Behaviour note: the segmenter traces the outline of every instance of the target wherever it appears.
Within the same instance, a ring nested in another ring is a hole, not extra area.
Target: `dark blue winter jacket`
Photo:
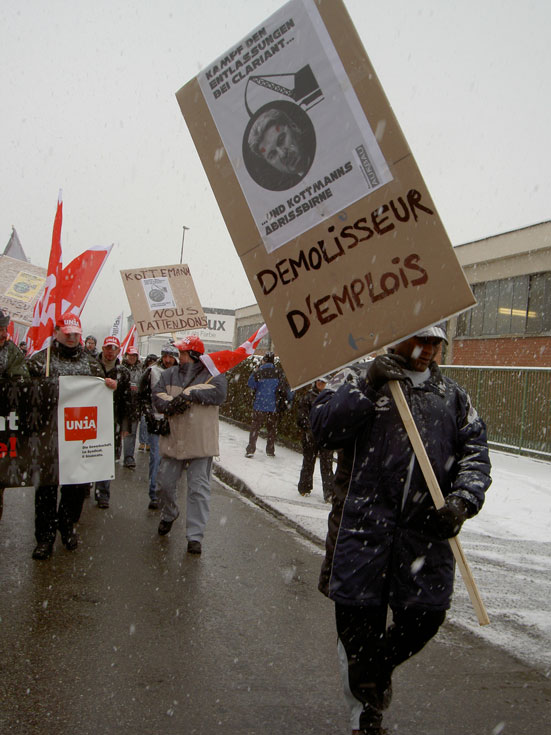
[[[280,374],[272,363],[268,362],[260,365],[250,376],[248,380],[248,387],[255,391],[255,396],[253,406],[253,410],[263,412],[270,412],[272,413],[276,411],[276,394],[281,378]]]
[[[414,462],[407,495],[404,491],[413,450],[387,384],[377,394],[364,378],[360,377],[341,386],[334,392],[324,389],[312,408],[311,421],[314,435],[322,446],[342,449],[335,481],[335,501],[330,515],[325,558],[320,579],[320,590],[335,601],[344,604],[374,606],[389,603],[392,608],[448,609],[453,588],[454,562],[449,543],[427,535],[426,518],[434,512],[433,502],[418,463]],[[491,481],[485,425],[472,406],[468,394],[454,381],[442,375],[436,364],[432,362],[430,379],[415,388],[409,380],[400,382],[444,496],[454,493],[467,501],[471,516],[479,511]]]

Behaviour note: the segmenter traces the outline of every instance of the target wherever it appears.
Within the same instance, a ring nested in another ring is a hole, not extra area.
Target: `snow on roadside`
[[[489,626],[479,626],[465,588],[458,574],[449,620],[468,629],[495,645],[504,648],[525,662],[551,676],[551,463],[491,451],[493,483],[487,494],[484,507],[477,517],[468,521],[461,534],[461,542],[491,621]],[[298,494],[297,486],[302,460],[301,454],[277,445],[275,459],[265,456],[264,439],[259,440],[255,456],[249,460],[244,457],[248,437],[246,431],[226,422],[220,421],[220,465],[243,481],[263,501],[323,541],[325,537],[329,506],[324,503],[318,465],[314,477],[314,490],[310,496],[303,497]]]

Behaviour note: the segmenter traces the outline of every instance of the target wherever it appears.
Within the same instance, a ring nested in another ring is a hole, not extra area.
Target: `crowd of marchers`
[[[119,337],[107,335],[98,351],[97,338],[89,334],[84,340],[80,318],[67,312],[56,319],[51,347],[26,359],[23,348],[17,346],[8,338],[9,314],[0,309],[0,378],[9,379],[57,378],[68,375],[88,375],[102,378],[113,397],[115,460],[121,460],[125,469],[134,470],[136,466],[135,449],[149,451],[149,509],[162,511],[158,534],[166,536],[179,513],[176,498],[176,491],[182,471],[187,473],[186,533],[189,553],[199,555],[210,508],[210,481],[213,456],[218,455],[218,408],[226,398],[226,378],[222,375],[213,379],[199,359],[205,350],[201,340],[194,336],[166,343],[158,356],[152,353],[142,361],[136,348],[129,345],[122,356]],[[58,531],[66,550],[74,551],[80,543],[75,527],[80,519],[85,499],[93,492],[98,509],[109,509],[111,479],[105,479],[91,483],[38,485],[35,489],[35,546],[31,558],[43,561],[51,557]],[[0,486],[0,513],[2,506],[4,488]]]
[[[491,480],[485,425],[462,387],[441,373],[436,359],[447,332],[441,324],[421,330],[374,359],[316,381],[300,400],[296,415],[302,433],[303,465],[297,489],[302,496],[311,493],[314,464],[319,454],[324,498],[330,505],[325,557],[320,576],[319,590],[334,602],[343,687],[350,710],[350,731],[359,735],[384,735],[383,714],[392,697],[392,675],[395,668],[421,650],[441,627],[450,604],[454,579],[454,559],[448,540],[457,535],[464,522],[479,512]],[[200,360],[206,349],[199,337],[191,335],[163,347],[160,357],[149,354],[143,364],[132,347],[121,359],[118,338],[107,336],[98,354],[94,337],[83,339],[80,319],[67,313],[56,321],[49,362],[49,375],[95,375],[104,378],[106,387],[113,391],[116,449],[129,471],[135,467],[134,448],[149,449],[149,509],[160,510],[159,535],[167,536],[179,514],[177,490],[182,472],[187,472],[186,517],[187,553],[199,555],[209,514],[212,461],[219,453],[218,430],[219,408],[227,396],[226,376],[212,376]],[[66,549],[75,550],[79,542],[74,528],[91,484],[61,486],[53,485],[37,486],[35,493],[35,559],[49,559],[58,530]],[[267,426],[266,454],[274,460],[278,410],[294,398],[271,352],[266,354],[247,382],[254,395],[252,422],[245,457],[253,460],[262,424]],[[388,382],[399,381],[444,498],[444,505],[436,510]],[[26,360],[19,348],[7,339],[8,315],[0,310],[0,377],[13,379],[45,376],[46,355],[43,351]],[[110,481],[95,482],[95,499],[99,508],[109,508]],[[338,460],[333,474],[333,452]]]

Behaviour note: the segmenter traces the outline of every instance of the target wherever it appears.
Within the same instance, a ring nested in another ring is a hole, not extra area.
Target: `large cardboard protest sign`
[[[42,294],[47,274],[45,269],[20,260],[5,256],[0,256],[0,306],[8,311],[13,321],[29,326],[32,324],[34,306]]]
[[[113,392],[105,386],[105,381],[98,377],[76,375],[59,377],[59,400],[57,410],[58,427],[59,483],[64,484],[83,483],[111,479],[115,478],[114,465],[114,437]]]
[[[413,157],[358,36],[341,0],[292,0],[183,87],[176,95],[228,228],[291,384],[295,387],[473,305],[475,301]]]
[[[120,271],[138,334],[141,336],[162,333],[167,333],[207,327],[207,319],[200,304],[189,268],[186,264],[176,264]]]

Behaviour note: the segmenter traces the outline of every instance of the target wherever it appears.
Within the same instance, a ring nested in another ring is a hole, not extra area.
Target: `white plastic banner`
[[[103,379],[92,376],[61,376],[59,380],[58,424],[59,484],[72,484],[92,482],[114,478],[114,438],[113,391],[107,388]]]

